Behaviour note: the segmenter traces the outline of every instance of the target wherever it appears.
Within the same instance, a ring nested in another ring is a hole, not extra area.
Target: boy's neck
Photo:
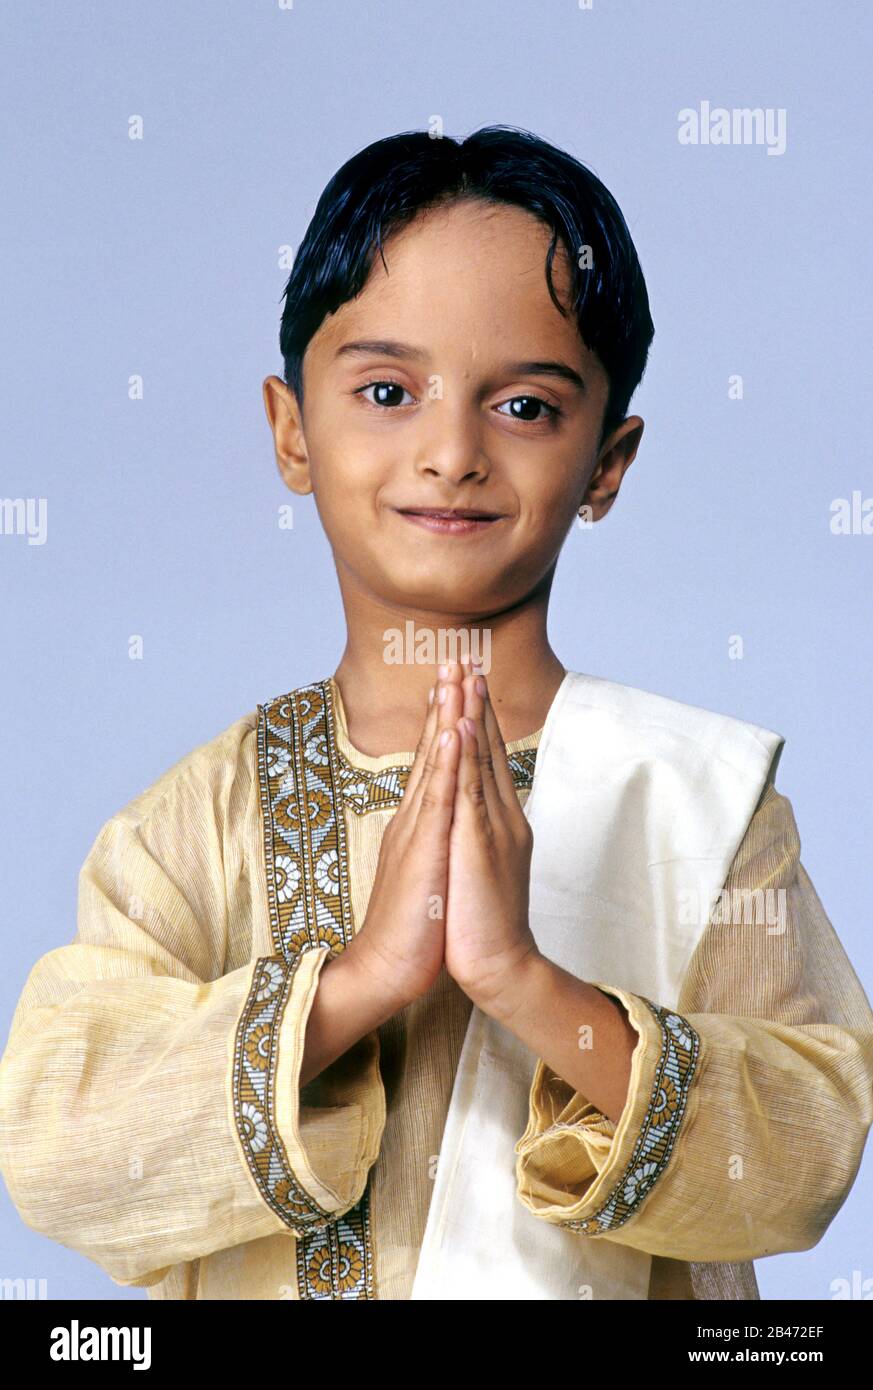
[[[383,648],[353,641],[350,631],[346,649],[334,674],[345,712],[348,736],[352,744],[367,756],[378,757],[388,753],[416,749],[426,715],[428,691],[438,678],[436,665],[407,661],[389,665],[383,658]],[[535,633],[502,635],[491,629],[490,667],[485,663],[490,698],[505,742],[511,743],[541,729],[566,671],[549,645],[544,631],[539,642]],[[445,627],[464,627],[461,623],[446,623]]]

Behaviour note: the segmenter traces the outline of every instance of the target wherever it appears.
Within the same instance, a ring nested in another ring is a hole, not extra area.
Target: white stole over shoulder
[[[740,720],[597,677],[567,671],[546,717],[525,812],[534,832],[530,893],[530,927],[543,954],[580,978],[618,986],[675,1010],[682,980],[785,739],[777,733]],[[581,1286],[591,1285],[596,1298],[647,1299],[651,1256],[637,1249],[556,1226],[535,1216],[517,1199],[515,1144],[527,1127],[529,1094],[537,1058],[513,1033],[474,1007],[457,1070],[411,1299],[579,1299]]]

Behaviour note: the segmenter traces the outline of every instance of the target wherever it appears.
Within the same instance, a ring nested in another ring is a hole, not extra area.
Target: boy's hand
[[[460,746],[456,728],[448,743],[440,746],[439,737],[445,729],[452,729],[462,710],[462,697],[457,687],[448,691],[448,698],[440,705],[436,686],[401,803],[383,833],[374,881],[363,926],[347,950],[378,997],[388,996],[397,1010],[429,990],[443,966],[448,873],[449,835],[455,797],[455,782]]]
[[[460,684],[464,703],[456,737],[461,737],[449,847],[448,903],[446,925],[445,954],[447,970],[475,1004],[498,1018],[512,1011],[523,969],[540,955],[527,918],[533,833],[519,803],[500,730],[488,696],[486,678],[465,667]],[[466,718],[472,721],[474,734],[463,728]],[[476,688],[481,680],[484,694]]]

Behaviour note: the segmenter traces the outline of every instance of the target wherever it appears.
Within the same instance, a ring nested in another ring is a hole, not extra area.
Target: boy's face
[[[584,502],[596,521],[607,511],[639,443],[644,422],[631,416],[597,448],[608,392],[608,379],[597,357],[581,341],[573,313],[562,318],[549,295],[543,268],[551,231],[524,209],[466,201],[428,212],[384,243],[387,274],[378,253],[363,292],[326,318],[308,345],[304,361],[305,425],[291,390],[276,376],[263,384],[282,477],[294,492],[311,492],[333,551],[344,595],[359,594],[405,612],[437,612],[472,621],[518,604],[552,574],[564,538]],[[464,531],[435,530],[403,513],[415,509],[476,509],[498,518]],[[569,273],[559,242],[551,272],[561,304],[568,304]],[[562,363],[565,375],[543,369],[546,363]]]

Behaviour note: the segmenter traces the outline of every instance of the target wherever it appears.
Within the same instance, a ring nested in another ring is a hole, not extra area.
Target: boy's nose
[[[486,476],[490,469],[490,462],[478,429],[468,420],[446,421],[442,426],[429,430],[427,438],[423,439],[415,461],[416,470],[423,474],[442,477],[448,482],[456,484],[468,479]]]
[[[422,459],[417,465],[418,471],[431,476],[439,476],[447,482],[456,485],[468,480],[485,477],[489,471],[487,461],[481,454],[478,458],[456,453],[448,457],[442,454],[437,458]]]

